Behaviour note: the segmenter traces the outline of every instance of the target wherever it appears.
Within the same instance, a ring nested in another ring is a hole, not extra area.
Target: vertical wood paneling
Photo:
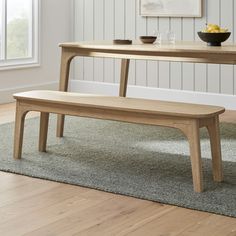
[[[136,37],[136,1],[125,1],[125,20],[126,18],[125,25],[125,37],[128,39],[134,40]],[[136,69],[136,64],[135,60],[131,60],[130,65],[129,73],[129,77],[128,84],[135,85]]]
[[[170,64],[169,62],[161,61],[159,63],[159,87],[162,88],[169,88],[170,86]],[[160,18],[159,21],[159,31],[162,32],[163,41],[167,39],[166,34],[168,30],[169,32],[170,26],[170,19],[168,18]]]
[[[157,87],[158,85],[158,62],[154,61],[147,61],[147,86],[152,87]],[[153,35],[154,31],[157,31],[158,26],[158,22],[157,18],[148,18],[147,21],[147,34],[149,35]]]
[[[220,91],[220,66],[218,65],[209,64],[208,67],[207,75],[208,79],[208,92],[217,93],[221,92]],[[207,0],[207,22],[210,23],[220,24],[220,0]]]
[[[221,89],[221,93],[226,94],[233,94],[234,92],[233,84],[234,80],[233,79],[233,66],[231,65],[227,65],[225,66],[221,66],[220,85]],[[221,0],[221,23],[222,27],[228,27],[231,32],[233,29],[233,18],[234,20],[233,14],[233,10],[232,12],[233,6],[233,1],[235,0],[227,0],[227,4],[224,3],[226,2]],[[229,41],[233,42],[233,35],[231,35]]]
[[[84,25],[84,40],[89,41],[93,40],[94,38],[94,0],[84,0],[84,20],[86,23],[86,25]],[[84,58],[84,80],[91,81],[94,79],[94,59],[92,58]]]
[[[104,23],[104,36],[105,40],[112,40],[114,37],[114,1],[112,0],[104,0]],[[104,62],[104,81],[107,82],[111,83],[114,82],[114,60],[112,59],[105,59]]]
[[[74,5],[76,14],[74,14],[75,19],[74,20],[74,33],[75,41],[80,41],[84,40],[84,0],[77,0]],[[78,58],[77,56],[74,61],[74,75],[75,79],[83,80],[84,68],[84,59],[82,58]]]
[[[137,60],[136,63],[136,85],[142,86],[146,86],[147,84],[147,62],[145,61]],[[137,38],[142,35],[146,35],[147,33],[147,19],[146,17],[142,17],[138,15],[137,17],[136,32],[136,36]],[[136,6],[136,12],[138,12],[138,3]]]
[[[115,2],[115,15],[114,13],[115,21],[115,38],[118,39],[124,39],[125,37],[125,0],[114,0]],[[115,82],[118,83],[120,82],[120,72],[121,60],[119,59],[115,59]]]
[[[203,18],[148,18],[139,16],[138,11],[138,6],[139,0],[75,0],[75,33],[74,31],[76,41],[84,40],[101,39],[111,40],[115,38],[124,38],[137,39],[141,35],[152,34],[154,29],[158,29],[165,35],[169,29],[175,32],[177,40],[199,40],[196,32],[203,28],[206,22],[211,23],[219,24],[223,27],[227,27],[233,33],[230,40],[236,42],[236,4],[235,0],[203,0],[204,15]],[[129,84],[166,88],[213,92],[216,93],[236,94],[236,67],[228,65],[213,65],[171,62],[131,61]],[[119,82],[120,76],[120,62],[113,59],[97,59],[81,58],[75,60],[75,79],[80,79],[101,81],[108,82]]]
[[[234,27],[233,32],[234,43],[236,43],[236,3],[234,0],[233,2],[233,6],[234,4],[233,11],[234,18],[233,23]],[[236,67],[234,64],[234,95],[236,95]]]
[[[170,62],[170,88],[175,89],[181,89],[182,87],[182,63],[180,62]],[[172,17],[170,24],[171,31],[175,33],[176,40],[179,41],[182,39],[182,23],[181,18],[177,18],[173,19]]]
[[[205,64],[197,64],[196,62],[194,71],[195,73],[195,86],[194,84],[195,91],[207,92],[207,84],[208,86],[207,79],[207,65]],[[207,17],[206,13],[207,7],[207,2],[205,1],[202,3],[204,4],[203,11],[203,17],[201,18],[196,18],[195,21],[195,28],[194,26],[195,34],[195,40],[200,41],[200,39],[197,34],[197,32],[201,31],[204,28],[207,21]]]
[[[94,9],[96,9],[94,12],[94,38],[98,40],[103,40],[104,38],[104,0],[98,0],[94,1]],[[102,82],[104,79],[104,59],[100,58],[95,58],[94,61],[94,75],[96,75],[96,79],[94,80]]]
[[[182,82],[184,91],[185,90],[189,90],[193,91],[194,89],[195,84],[194,77],[194,64],[192,63],[183,63],[183,79],[182,77],[183,82]],[[193,41],[194,39],[195,32],[194,27],[194,20],[191,18],[184,18],[182,24],[183,30],[183,34],[182,39],[185,41]]]

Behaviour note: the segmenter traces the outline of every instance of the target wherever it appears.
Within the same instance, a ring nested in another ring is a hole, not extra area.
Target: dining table
[[[180,62],[205,63],[218,64],[229,64],[233,65],[236,64],[236,45],[232,44],[224,44],[221,46],[209,46],[205,43],[196,41],[192,42],[179,41],[174,44],[169,44],[164,42],[160,44],[144,44],[138,41],[133,41],[132,44],[115,44],[113,40],[109,41],[101,40],[103,41],[92,41],[70,42],[62,43],[59,45],[61,48],[61,63],[60,74],[59,91],[68,91],[69,77],[71,61],[76,57],[90,57],[113,58],[121,59],[120,85],[119,94],[120,97],[126,97],[130,60],[134,59],[137,60],[171,61]],[[64,115],[58,115],[57,124],[57,137],[63,137],[65,117]]]

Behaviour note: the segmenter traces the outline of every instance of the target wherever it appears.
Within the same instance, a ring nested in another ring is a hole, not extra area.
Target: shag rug
[[[229,216],[236,217],[236,124],[221,124],[222,147],[225,182],[219,184],[212,181],[212,176],[210,146],[207,133],[203,128],[201,133],[202,141],[201,140],[204,174],[204,180],[205,192],[200,194],[193,191],[188,141],[180,131],[173,129],[154,126],[141,125],[74,117],[66,117],[65,137],[60,139],[55,137],[56,116],[51,116],[49,132],[47,153],[41,153],[37,152],[39,122],[38,118],[26,120],[23,150],[23,157],[20,162],[12,159],[14,123],[5,124],[0,126],[0,170],[39,178],[87,187],[91,188],[135,197],[172,205]]]

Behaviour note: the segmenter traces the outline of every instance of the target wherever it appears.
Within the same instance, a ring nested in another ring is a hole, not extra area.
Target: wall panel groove
[[[223,27],[227,27],[232,33],[229,42],[236,42],[236,13],[236,4],[234,0],[203,0],[203,8],[204,10],[202,18],[148,18],[139,16],[138,11],[138,0],[75,0],[75,26],[74,33],[76,41],[85,40],[102,39],[111,40],[115,38],[122,38],[137,39],[140,35],[153,34],[153,30],[160,31],[166,39],[166,32],[170,30],[175,32],[177,40],[199,40],[196,32],[203,28],[207,22],[219,24]],[[152,87],[169,88],[173,89],[230,94],[236,94],[236,66],[227,65],[195,64],[191,63],[171,62],[140,61],[131,61],[130,70],[129,84]],[[75,79],[100,81],[118,83],[120,70],[120,60],[108,59],[95,59],[81,58],[76,60],[74,69]]]

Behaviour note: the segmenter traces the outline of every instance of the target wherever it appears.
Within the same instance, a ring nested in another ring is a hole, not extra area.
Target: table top
[[[139,41],[134,41],[132,45],[121,45],[113,44],[113,41],[83,41],[81,42],[73,42],[63,43],[58,46],[62,47],[64,51],[65,50],[69,52],[74,56],[97,57],[104,57],[117,58],[130,59],[153,60],[173,61],[190,62],[203,63],[226,64],[236,64],[236,44],[225,43],[221,47],[217,47],[207,46],[207,44],[203,42],[193,42],[181,41],[177,42],[173,45],[168,44],[164,42],[160,45],[156,44],[143,44]]]
[[[68,48],[90,49],[109,50],[114,49],[112,50],[129,51],[139,51],[154,52],[152,51],[161,52],[159,51],[166,52],[190,52],[194,53],[196,52],[200,53],[201,52],[231,54],[236,54],[236,44],[232,44],[226,43],[221,46],[222,47],[217,47],[207,46],[207,44],[203,42],[199,42],[177,41],[174,45],[168,44],[164,42],[161,45],[157,44],[143,44],[139,41],[135,41],[130,45],[118,45],[113,43],[113,41],[83,41],[79,42],[71,42],[63,43],[58,46]]]

